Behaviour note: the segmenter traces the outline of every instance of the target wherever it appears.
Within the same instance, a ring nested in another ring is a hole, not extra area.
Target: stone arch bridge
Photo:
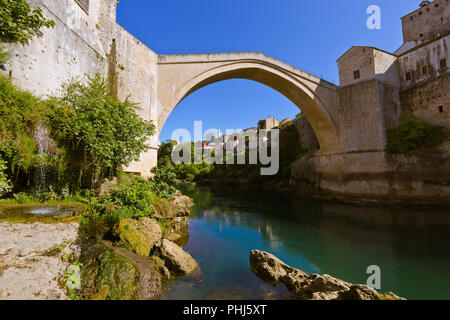
[[[227,53],[223,54],[169,55],[162,55],[158,56],[157,68],[158,72],[157,97],[157,121],[159,134],[166,120],[175,107],[187,96],[199,89],[213,83],[230,79],[246,79],[255,81],[268,86],[284,95],[300,108],[309,121],[318,139],[320,146],[320,154],[335,154],[340,152],[338,120],[338,87],[324,80],[261,53]]]

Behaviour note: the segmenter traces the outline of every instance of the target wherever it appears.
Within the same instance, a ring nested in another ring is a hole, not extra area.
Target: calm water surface
[[[177,279],[165,284],[166,289],[162,299],[281,299],[290,297],[283,285],[273,287],[264,283],[249,270],[249,252],[253,249],[268,251],[290,265],[311,273],[326,273],[353,283],[365,283],[369,276],[366,272],[368,265],[378,265],[381,269],[381,291],[391,291],[409,299],[450,299],[450,212],[434,209],[423,210],[387,207],[372,207],[338,204],[259,190],[241,190],[230,188],[184,187],[183,192],[193,198],[196,203],[189,226],[189,240],[185,248],[199,263],[200,269],[191,276]]]

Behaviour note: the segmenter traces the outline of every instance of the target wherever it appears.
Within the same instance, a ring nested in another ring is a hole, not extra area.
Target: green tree
[[[178,182],[175,173],[169,169],[165,167],[154,167],[151,171],[154,175],[152,180],[154,184],[154,190],[158,196],[166,198],[171,198],[172,194],[176,192],[176,185]]]
[[[27,43],[43,27],[53,28],[55,24],[54,21],[45,18],[41,9],[39,8],[31,9],[28,3],[24,0],[0,0],[0,42],[9,43]]]
[[[79,158],[79,185],[84,184],[83,175],[91,179],[91,187],[94,180],[100,181],[105,177],[114,177],[123,166],[127,166],[130,162],[139,160],[140,154],[149,148],[147,143],[149,139],[155,132],[155,127],[152,122],[143,119],[136,113],[138,106],[127,99],[123,102],[108,94],[106,81],[98,74],[93,77],[87,77],[85,82],[73,82],[66,86],[62,97],[53,101],[52,106],[54,111],[50,116],[50,120],[53,134],[57,140],[70,147],[72,151]]]

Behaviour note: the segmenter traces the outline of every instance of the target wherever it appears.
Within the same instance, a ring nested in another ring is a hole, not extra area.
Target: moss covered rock
[[[135,298],[136,279],[138,275],[135,266],[126,258],[115,253],[112,249],[107,247],[103,242],[93,243],[83,247],[80,260],[83,265],[81,272],[81,285],[82,287],[80,296],[85,299],[95,298],[96,299],[102,298],[122,300],[129,300]]]
[[[118,238],[117,245],[128,249],[140,255],[147,256],[154,247],[159,247],[161,243],[162,233],[159,224],[154,220],[150,218],[143,218],[139,220],[131,219],[121,219],[114,230],[115,236]]]
[[[135,294],[137,271],[134,265],[126,258],[117,254],[110,249],[103,252],[99,257],[98,273],[95,282],[96,288],[101,290],[108,289],[108,298],[114,300],[129,300],[135,298]]]
[[[84,244],[80,260],[83,265],[81,272],[81,285],[80,296],[82,299],[105,300],[146,300],[153,299],[161,294],[161,280],[157,271],[155,270],[153,261],[146,257],[141,256],[122,248],[113,247],[109,242],[97,242],[97,243]]]
[[[194,201],[187,196],[181,194],[181,192],[177,190],[177,192],[173,194],[173,198],[171,199],[162,198],[151,205],[154,211],[153,217],[160,219],[169,219],[177,217],[182,217],[189,216],[191,210],[194,205]]]

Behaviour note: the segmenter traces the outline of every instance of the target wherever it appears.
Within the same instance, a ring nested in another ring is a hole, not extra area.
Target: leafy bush
[[[107,195],[100,198],[91,198],[88,203],[88,209],[83,213],[80,224],[86,233],[93,233],[102,231],[105,232],[120,220],[126,218],[135,218],[152,216],[153,212],[151,204],[155,202],[157,198],[151,190],[153,182],[139,179],[130,184],[122,185],[118,188]]]
[[[403,115],[399,117],[397,128],[388,130],[387,135],[387,153],[400,154],[414,151],[424,147],[435,147],[442,143],[441,132],[440,128],[429,124],[422,119],[408,115]]]
[[[7,177],[4,171],[7,168],[6,163],[0,156],[0,197],[1,197],[11,191],[12,191],[12,187],[10,182]]]
[[[158,196],[165,198],[171,198],[172,194],[176,192],[176,184],[178,183],[177,178],[175,173],[169,169],[165,167],[154,167],[151,171],[154,175],[153,180],[152,178],[153,184],[153,189]]]
[[[42,27],[53,28],[55,24],[54,21],[45,18],[41,9],[37,8],[32,10],[26,0],[0,0],[0,42],[19,43],[27,43]]]
[[[79,157],[78,162],[72,164],[78,166],[78,181],[81,186],[83,181],[91,181],[91,188],[93,181],[102,181],[104,177],[116,176],[121,167],[126,166],[132,161],[139,160],[140,154],[148,149],[147,142],[150,136],[154,134],[155,128],[151,121],[143,120],[136,112],[138,106],[127,100],[122,102],[108,94],[105,80],[98,74],[93,77],[87,77],[86,83],[74,82],[65,87],[65,92],[63,97],[52,103],[53,112],[50,116],[52,129],[55,138],[71,150],[72,154]]]
[[[23,204],[35,201],[35,199],[31,196],[23,192],[21,192],[17,194],[14,194],[14,198],[17,204]]]
[[[38,121],[45,118],[48,109],[44,103],[29,93],[25,91],[20,90],[14,86],[8,78],[0,75],[0,154],[8,164],[8,169],[7,171],[10,176],[18,176],[22,173],[28,172],[32,169],[36,155],[35,141],[33,137],[33,133]]]
[[[151,205],[156,199],[155,195],[151,192],[152,183],[141,179],[130,185],[123,186],[116,190],[113,190],[109,198],[111,202],[118,206],[118,210],[117,214],[132,218],[150,216],[152,213]]]

